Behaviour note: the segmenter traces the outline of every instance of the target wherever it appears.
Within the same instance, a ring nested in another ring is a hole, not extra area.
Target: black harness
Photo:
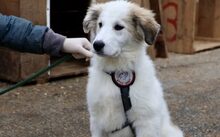
[[[120,88],[121,96],[122,101],[125,114],[126,120],[124,124],[123,124],[121,128],[111,131],[111,133],[114,133],[123,129],[129,126],[131,130],[134,135],[135,137],[136,135],[136,134],[135,130],[133,126],[133,123],[130,121],[129,120],[127,115],[127,111],[131,109],[132,106],[130,98],[129,93],[130,86],[134,83],[135,79],[135,73],[133,71],[129,72],[125,72],[121,71],[122,72],[118,71],[120,72],[105,72],[111,76],[112,80],[116,86]]]

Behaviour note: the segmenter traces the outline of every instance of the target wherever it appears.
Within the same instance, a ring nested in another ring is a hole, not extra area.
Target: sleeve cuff
[[[66,37],[57,33],[56,33],[51,29],[49,29],[45,34],[44,38],[43,47],[44,52],[52,56],[61,56],[64,54],[61,51],[64,41]]]

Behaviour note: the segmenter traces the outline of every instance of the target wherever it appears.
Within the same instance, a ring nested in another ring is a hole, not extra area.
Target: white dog
[[[89,69],[89,78],[87,88],[87,100],[90,117],[90,126],[92,137],[131,137],[135,136],[140,137],[183,137],[182,131],[171,122],[166,103],[163,96],[163,92],[161,85],[156,76],[154,67],[152,62],[146,54],[145,51],[147,44],[152,45],[160,28],[160,25],[155,20],[152,12],[136,5],[125,1],[113,1],[102,4],[95,4],[89,8],[83,23],[84,31],[86,32],[90,32],[93,37],[93,49],[96,54],[91,61],[91,66]],[[128,93],[127,97],[129,101],[127,103],[129,108],[127,109],[123,107],[124,103],[120,93],[124,91]]]

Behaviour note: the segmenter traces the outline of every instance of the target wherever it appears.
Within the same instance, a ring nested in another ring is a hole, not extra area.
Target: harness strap
[[[125,125],[129,126],[131,130],[135,137],[136,135],[136,134],[135,130],[133,126],[133,122],[132,124],[128,119],[127,113],[126,112],[131,109],[132,106],[129,94],[130,89],[129,91],[130,88],[128,87],[122,87],[124,88],[120,88],[122,101],[125,114],[126,118],[126,121],[124,125]]]
[[[126,112],[130,109],[132,108],[130,107],[132,107],[130,98],[129,93],[129,87],[123,87],[125,88],[120,88],[121,93],[121,97],[124,109],[125,113]]]
[[[136,133],[134,127],[133,127],[131,122],[129,122],[128,117],[126,112],[131,109],[132,105],[131,106],[131,101],[129,95],[129,87],[124,87],[126,88],[120,88],[121,93],[121,97],[122,101],[125,114],[126,120],[124,124],[123,124],[121,128],[113,130],[111,133],[114,133],[123,129],[129,126],[133,134],[136,136]]]
[[[136,135],[136,133],[134,127],[132,125],[132,121],[131,123],[128,119],[127,113],[126,112],[131,109],[132,106],[129,94],[130,88],[129,89],[130,85],[126,86],[118,86],[119,85],[114,82],[117,81],[113,79],[115,74],[114,72],[108,73],[109,72],[105,72],[110,75],[111,75],[112,79],[116,86],[117,86],[120,88],[122,102],[125,114],[126,120],[124,124],[123,124],[121,128],[113,130],[111,133],[114,133],[123,129],[129,126],[131,130],[135,137]],[[134,73],[133,71],[133,74],[135,77]],[[133,82],[130,84],[133,84],[134,80]]]

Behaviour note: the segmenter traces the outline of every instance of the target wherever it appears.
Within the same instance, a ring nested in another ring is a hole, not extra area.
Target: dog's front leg
[[[161,137],[161,125],[159,119],[155,118],[154,118],[150,120],[142,120],[140,125],[139,123],[139,125],[135,127],[136,135],[136,137]]]
[[[145,127],[138,127],[136,130],[136,137],[161,137],[160,129],[159,128],[155,129],[157,128],[152,129],[152,127],[147,126]]]
[[[94,121],[90,120],[90,129],[92,137],[107,137],[107,136],[103,131]]]

